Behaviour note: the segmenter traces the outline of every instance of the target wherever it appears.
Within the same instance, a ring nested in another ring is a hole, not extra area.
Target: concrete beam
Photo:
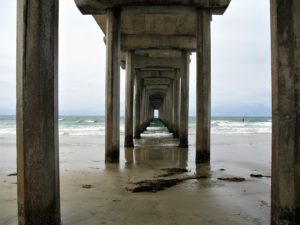
[[[183,11],[175,13],[163,13],[155,12],[157,13],[146,12],[142,13],[138,11],[139,12],[134,12],[126,13],[126,11],[122,10],[121,21],[121,34],[134,35],[166,35],[170,36],[173,35],[192,36],[196,37],[196,12],[195,10],[187,12]],[[100,27],[104,34],[106,34],[106,14],[98,14],[93,16],[97,23]]]
[[[230,2],[230,0],[199,0],[195,1],[187,0],[167,0],[163,1],[155,0],[109,0],[111,1],[103,0],[74,0],[77,6],[83,14],[104,14],[108,9],[116,7],[136,6],[143,7],[155,6],[161,10],[170,11],[172,8],[176,10],[182,6],[186,6],[198,8],[207,8],[211,10],[216,14],[220,14],[224,13]]]
[[[170,85],[170,79],[160,78],[148,78],[144,79],[144,85]]]
[[[168,91],[169,87],[169,85],[143,85],[145,86],[145,90],[148,91],[155,90],[164,91]]]
[[[174,79],[175,77],[174,71],[143,71],[138,75],[141,79],[150,78],[161,78]]]
[[[127,10],[127,13],[123,11],[122,16],[122,28],[121,30],[122,34],[141,35],[186,35],[195,36],[196,32],[196,12],[194,11],[183,12],[173,13],[164,13],[156,12],[158,13],[148,12],[136,12],[130,11],[130,14]]]
[[[134,53],[134,58],[139,61],[146,60],[153,60],[152,67],[150,66],[150,62],[148,63],[148,67],[143,68],[142,65],[137,68],[141,67],[141,70],[147,70],[153,68],[155,68],[153,70],[157,69],[158,66],[160,71],[162,68],[166,68],[163,70],[169,70],[170,72],[170,67],[167,67],[166,64],[158,62],[155,59],[165,60],[163,61],[177,59],[181,58],[181,51],[177,50],[151,49],[153,50],[135,50]],[[125,70],[126,66],[125,62],[126,60],[126,52],[121,52],[120,57],[120,61],[125,63],[123,67]]]
[[[158,89],[154,89],[152,90],[147,90],[147,93],[150,95],[158,95],[165,96],[167,92],[167,90]]]
[[[122,37],[121,49],[124,51],[129,50],[155,49],[177,49],[181,50],[183,49],[187,50],[192,51],[196,50],[196,39],[194,36],[182,35],[175,36],[173,35],[133,35],[123,34]]]
[[[21,0],[17,2],[17,113],[16,117],[17,123],[17,175],[18,217],[18,225],[24,225],[42,224],[45,225],[60,225],[60,196],[59,173],[59,154],[58,131],[58,0]]]
[[[149,98],[149,100],[152,105],[156,105],[156,109],[158,106],[158,109],[161,104],[163,100],[164,99],[157,99]]]
[[[158,67],[159,68],[179,68],[180,66],[180,58],[155,58],[139,56],[135,56],[134,59],[134,67],[135,69],[150,68]]]
[[[156,93],[152,94],[149,94],[149,99],[157,100],[159,100],[157,99],[162,100],[164,96],[159,94],[154,94]]]
[[[149,100],[151,103],[160,104],[162,101],[162,99],[157,99],[149,98]]]
[[[170,72],[174,71],[174,68],[170,67],[144,67],[146,68],[141,68],[140,71],[145,72],[143,71],[156,72],[154,71],[161,72]]]
[[[154,98],[150,96],[149,95],[149,100],[152,102],[160,102],[164,99],[162,98]]]
[[[181,58],[181,51],[179,50],[173,50],[155,49],[149,50],[135,50],[135,52],[134,52],[136,56],[141,56],[153,58]]]

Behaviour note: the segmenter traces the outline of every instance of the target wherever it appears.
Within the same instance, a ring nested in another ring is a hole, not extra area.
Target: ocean
[[[212,117],[211,126],[211,132],[218,134],[225,134],[236,133],[240,134],[259,133],[271,133],[271,128],[272,122],[271,117]],[[105,116],[59,116],[59,135],[72,136],[103,136],[105,133]],[[0,135],[16,135],[16,127],[15,116],[6,116],[0,115]],[[195,134],[195,129],[196,121],[195,117],[189,117],[189,134]],[[124,132],[124,117],[120,117],[120,131],[122,135]]]

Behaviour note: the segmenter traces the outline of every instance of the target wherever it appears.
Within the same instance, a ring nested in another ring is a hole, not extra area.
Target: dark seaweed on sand
[[[245,178],[241,177],[221,177],[217,179],[220,180],[227,181],[236,182],[242,182],[246,180]]]
[[[136,192],[154,192],[161,191],[176,185],[183,182],[187,180],[196,179],[204,179],[209,178],[206,176],[191,176],[183,178],[165,179],[145,180],[133,183],[134,184],[137,186],[133,188],[127,188],[127,190],[135,193]]]

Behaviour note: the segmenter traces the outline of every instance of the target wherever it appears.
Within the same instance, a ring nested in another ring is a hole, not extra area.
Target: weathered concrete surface
[[[216,13],[215,9],[217,8],[219,3],[227,7],[230,1],[222,0],[217,3],[212,1],[192,2],[187,2],[185,3],[178,1],[178,5],[175,7],[167,3],[168,1],[161,2],[157,1],[153,2],[149,1],[139,2],[141,5],[145,4],[148,6],[142,7],[135,7],[136,3],[130,2],[122,2],[122,7],[120,32],[122,37],[121,48],[123,51],[130,50],[169,49],[173,50],[175,49],[180,50],[184,49],[192,51],[196,51],[197,46],[197,42],[196,38],[197,34],[197,8],[208,9],[212,14]],[[106,34],[106,14],[96,13],[88,13],[93,15],[101,30]],[[118,3],[110,1],[109,4],[115,5],[115,7],[120,7]],[[98,5],[105,5],[104,1],[98,1]],[[166,4],[169,6],[160,6],[160,4]],[[187,6],[184,6],[180,3],[187,4]],[[156,6],[149,6],[153,4]],[[209,9],[206,7],[210,6]]]
[[[157,90],[163,90],[168,91],[169,89],[169,85],[161,85],[157,84],[159,85],[144,85],[146,91]]]
[[[149,49],[147,50],[135,50],[135,56],[139,56],[155,58],[180,58],[181,56],[181,51],[177,50],[173,50],[167,49],[169,50],[159,49]]]
[[[173,115],[174,127],[173,136],[174,138],[178,138],[179,136],[179,113],[180,93],[180,71],[178,68],[175,72],[176,76],[176,79],[174,79],[174,87],[173,91],[174,99],[174,108]]]
[[[140,73],[139,75],[141,79],[148,78],[162,78],[173,79],[175,78],[174,69],[171,68],[170,71],[159,70],[153,71],[154,70],[150,71],[146,71],[148,70],[142,71],[141,75]]]
[[[122,15],[122,20],[121,24],[122,30],[120,31],[124,34],[139,35],[137,34],[154,35],[162,35],[160,34],[169,35],[184,35],[195,36],[196,31],[196,27],[195,20],[196,15],[194,11],[179,11],[180,7],[178,11],[179,12],[165,13],[158,12],[154,13],[150,11],[152,10],[141,12],[125,11]],[[189,26],[185,26],[186,24],[190,24]]]
[[[188,6],[195,8],[207,8],[211,9],[214,13],[219,14],[223,14],[228,6],[231,0],[199,0],[195,1],[187,0],[167,0],[163,1],[157,0],[113,0],[109,1],[105,0],[75,0],[77,6],[83,14],[101,14],[106,12],[106,10],[114,7],[139,6],[159,6],[159,8],[167,8],[168,10],[173,7],[178,11],[178,7]]]
[[[127,52],[126,63],[126,80],[125,95],[126,93],[125,100],[125,137],[124,146],[127,147],[134,147],[133,138],[133,106],[134,94],[133,96],[134,90],[134,71],[132,58],[133,54],[132,50]]]
[[[145,49],[183,49],[194,50],[196,45],[195,38],[191,36],[183,36],[177,35],[179,36],[157,35],[124,35],[123,33],[122,38],[121,48],[122,50]]]
[[[163,68],[180,68],[181,62],[181,58],[179,57],[173,57],[169,58],[161,57],[156,57],[158,58],[139,56],[135,56],[134,59],[134,68],[138,69],[154,67]]]
[[[275,0],[271,0],[271,25],[272,47],[272,120],[272,165],[271,222],[272,225],[296,225],[300,224],[300,129],[300,48],[300,2],[296,0],[285,1]]]
[[[106,113],[105,126],[106,126],[105,133],[105,162],[112,163],[119,162],[119,148],[120,122],[119,124],[120,116],[120,66],[119,62],[120,42],[120,11],[117,9],[111,9],[113,10],[108,10],[107,15],[106,55],[106,105],[105,109]]]
[[[180,76],[181,76],[180,99],[180,113],[179,134],[179,147],[185,148],[188,147],[188,118],[189,110],[188,112],[189,106],[189,65],[190,57],[188,52],[183,50],[182,55],[182,60]]]
[[[145,116],[147,109],[147,101],[146,92],[146,88],[143,83],[143,79],[141,82],[141,108],[140,112],[141,110],[140,123],[140,129],[141,133],[145,131],[143,130],[147,128],[144,127],[145,120]]]
[[[18,221],[19,225],[60,225],[60,197],[59,174],[58,143],[58,0],[21,0],[17,2],[17,13],[18,17],[17,26],[17,135],[17,169],[18,179],[17,183],[18,187]]]
[[[137,73],[135,77],[135,82],[134,89],[135,87],[134,94],[134,132],[134,138],[138,138],[137,139],[141,138],[140,134],[141,134],[140,120],[141,114],[141,84],[140,71],[138,70],[135,72]]]
[[[211,40],[210,29],[211,13],[207,10],[198,10],[197,25],[197,50],[196,52],[197,56],[196,93],[196,163],[206,163],[210,161],[210,144],[211,108],[211,62],[211,47],[210,42]]]
[[[145,79],[144,80],[144,85],[169,85],[170,83],[170,79],[160,78],[147,78]]]

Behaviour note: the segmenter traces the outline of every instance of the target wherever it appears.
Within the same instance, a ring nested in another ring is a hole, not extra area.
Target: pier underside
[[[206,165],[210,163],[211,145],[211,34],[210,30],[212,15],[223,15],[230,2],[229,0],[109,0],[74,0],[82,14],[92,15],[105,35],[106,52],[105,141],[105,161],[108,168],[114,163],[120,163],[120,112],[120,66],[126,69],[126,93],[124,147],[132,149],[147,140],[143,133],[154,117],[154,110],[158,110],[159,118],[179,141],[174,147],[177,152],[192,148],[194,165]],[[58,124],[58,0],[19,0],[17,8],[18,12],[17,35],[17,127],[18,209],[19,225],[57,225],[61,224],[59,165]],[[271,0],[272,73],[272,111],[273,115],[272,138],[272,170],[271,225],[300,225],[300,152],[299,111],[300,75],[300,2],[296,0]],[[196,104],[196,118],[195,147],[189,146],[188,119],[189,104]],[[196,81],[189,82],[190,52],[195,52],[197,57],[196,66]],[[189,84],[196,84],[196,102],[189,102]],[[213,203],[219,196],[210,194],[209,202]],[[217,200],[217,204],[213,205],[217,210],[222,207],[222,203]],[[205,220],[205,215],[196,214],[199,221]],[[192,187],[187,189],[187,195],[194,191]],[[195,203],[201,209],[203,202]],[[159,215],[159,210],[152,213]],[[119,168],[116,164],[111,168]],[[104,215],[108,212],[98,212]]]

